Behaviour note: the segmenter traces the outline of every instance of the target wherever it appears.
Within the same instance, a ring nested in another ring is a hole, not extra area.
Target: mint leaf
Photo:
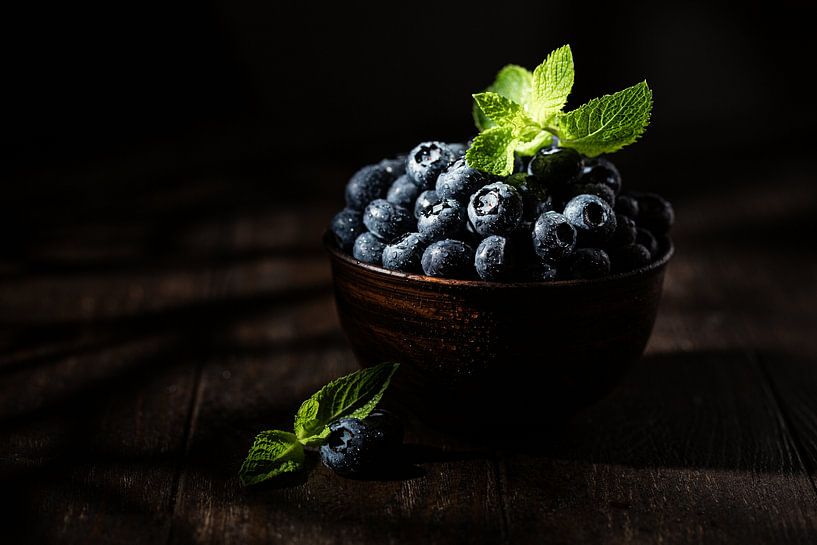
[[[532,156],[540,149],[551,144],[554,136],[549,132],[543,130],[535,135],[533,139],[527,142],[520,142],[516,147],[516,152],[522,156]]]
[[[329,423],[341,417],[363,418],[368,415],[380,400],[399,364],[395,363],[384,363],[373,367],[360,370],[334,380],[322,388],[301,405],[295,418],[294,429],[298,440],[305,445],[320,443],[329,433]]]
[[[574,79],[574,69],[572,52],[568,44],[555,50],[548,55],[544,62],[537,66],[533,73],[533,83],[530,101],[530,111],[533,118],[541,124],[545,124],[557,113],[562,110],[573,85]]]
[[[255,437],[253,444],[239,472],[239,478],[242,486],[247,486],[261,482],[282,474],[297,471],[303,467],[304,457],[303,446],[292,433],[276,430],[263,431]]]
[[[521,137],[527,139],[531,138],[537,134],[541,129],[526,113],[523,106],[495,92],[484,92],[473,95],[476,104],[486,116],[498,125],[512,127],[515,136]]]
[[[652,104],[652,93],[645,81],[616,93],[593,99],[575,110],[560,114],[555,119],[561,146],[572,148],[588,156],[595,156],[604,153],[611,153],[635,141],[644,131],[649,121]]]
[[[500,70],[493,84],[484,91],[489,92],[494,92],[519,104],[524,107],[527,105],[532,85],[532,73],[520,66],[514,65],[507,65]],[[473,115],[476,126],[481,131],[496,126],[496,123],[484,114],[475,102],[473,109]]]
[[[473,168],[505,177],[513,171],[514,159],[514,149],[519,140],[514,136],[512,127],[508,126],[488,128],[474,138],[472,143],[466,153],[466,163]]]

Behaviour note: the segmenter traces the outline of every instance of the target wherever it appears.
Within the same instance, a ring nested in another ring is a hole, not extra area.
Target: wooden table
[[[329,379],[356,368],[334,312],[327,259],[319,246],[320,233],[334,209],[332,203],[281,203],[266,183],[243,184],[238,199],[223,181],[195,175],[179,180],[123,180],[106,194],[82,193],[82,185],[58,188],[33,216],[39,227],[16,237],[0,268],[0,475],[4,543],[305,543],[730,543],[817,544],[817,261],[814,254],[816,185],[794,175],[782,175],[774,184],[700,188],[696,197],[677,198],[676,255],[668,270],[660,315],[645,357],[613,394],[572,418],[563,432],[530,449],[495,429],[495,449],[465,452],[442,439],[413,434],[408,440],[426,445],[416,473],[397,480],[362,481],[340,478],[316,462],[302,481],[247,490],[239,488],[235,474],[256,432],[267,428],[287,428],[300,401]]]

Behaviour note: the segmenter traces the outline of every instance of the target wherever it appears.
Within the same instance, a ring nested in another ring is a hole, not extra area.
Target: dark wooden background
[[[542,543],[814,543],[817,538],[817,262],[814,258],[816,184],[803,174],[805,163],[770,180],[761,171],[732,164],[745,182],[741,189],[702,184],[677,200],[676,256],[669,267],[661,311],[646,355],[617,390],[532,446],[498,429],[488,430],[494,447],[475,451],[423,431],[410,435],[415,470],[392,480],[362,481],[339,478],[312,459],[309,474],[281,485],[242,490],[235,476],[248,447],[258,430],[288,427],[299,402],[328,380],[356,367],[334,313],[328,263],[318,241],[337,201],[278,201],[265,176],[238,173],[232,165],[138,172],[118,179],[115,191],[130,195],[117,206],[91,173],[72,179],[65,193],[39,199],[37,222],[3,262],[0,278],[0,486],[5,502],[2,528],[10,543]],[[339,191],[345,173],[325,172],[326,194]],[[548,415],[530,414],[532,424]]]
[[[237,543],[564,543],[813,544],[817,542],[817,185],[813,155],[813,7],[797,0],[740,4],[634,1],[593,9],[584,3],[512,0],[488,15],[468,4],[343,3],[327,7],[255,0],[26,7],[8,18],[9,57],[4,64],[4,134],[10,136],[0,170],[0,543]],[[652,123],[643,141],[614,155],[628,188],[660,191],[677,205],[676,256],[668,268],[663,303],[646,355],[613,393],[532,444],[501,429],[488,429],[492,448],[474,449],[423,429],[408,436],[415,468],[390,480],[362,481],[339,478],[311,458],[309,474],[281,485],[242,490],[235,475],[256,432],[289,426],[299,402],[327,381],[356,367],[334,312],[327,258],[319,237],[341,200],[343,184],[355,168],[428,139],[463,140],[472,135],[469,98],[506,62],[534,65],[563,42],[573,45],[577,75],[570,106],[647,78],[656,94]]]

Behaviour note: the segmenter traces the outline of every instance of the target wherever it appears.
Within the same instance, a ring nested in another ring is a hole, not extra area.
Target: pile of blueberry
[[[542,281],[560,279],[594,278],[640,268],[660,256],[657,239],[667,234],[675,218],[670,202],[653,193],[621,192],[621,177],[614,164],[603,158],[585,158],[573,149],[557,147],[543,148],[527,161],[517,157],[513,174],[503,178],[468,167],[464,158],[466,145],[425,141],[405,156],[366,166],[353,175],[346,187],[346,207],[333,218],[331,228],[343,248],[357,260],[390,269],[438,277],[495,281]]]

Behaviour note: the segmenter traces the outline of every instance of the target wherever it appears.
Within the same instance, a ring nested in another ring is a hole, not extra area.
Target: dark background
[[[728,195],[757,188],[794,193],[803,185],[785,180],[814,176],[809,157],[816,118],[811,81],[814,9],[799,1],[729,5],[705,3],[624,2],[599,7],[577,2],[505,2],[489,11],[462,3],[405,4],[385,3],[327,5],[239,0],[189,3],[150,3],[36,8],[10,16],[4,128],[11,137],[3,167],[4,198],[0,200],[0,238],[6,258],[2,266],[18,273],[111,262],[111,255],[127,255],[133,262],[186,252],[178,239],[193,221],[262,212],[279,201],[322,200],[340,207],[344,182],[359,166],[407,150],[424,139],[465,140],[473,135],[470,94],[485,88],[505,63],[535,66],[555,47],[570,42],[578,71],[569,107],[647,79],[654,91],[655,103],[651,125],[642,141],[614,155],[628,188],[657,190],[675,202],[714,195],[728,207]],[[792,222],[813,228],[813,204]],[[77,251],[52,250],[67,241],[83,245]],[[749,236],[734,228],[730,238]]]

